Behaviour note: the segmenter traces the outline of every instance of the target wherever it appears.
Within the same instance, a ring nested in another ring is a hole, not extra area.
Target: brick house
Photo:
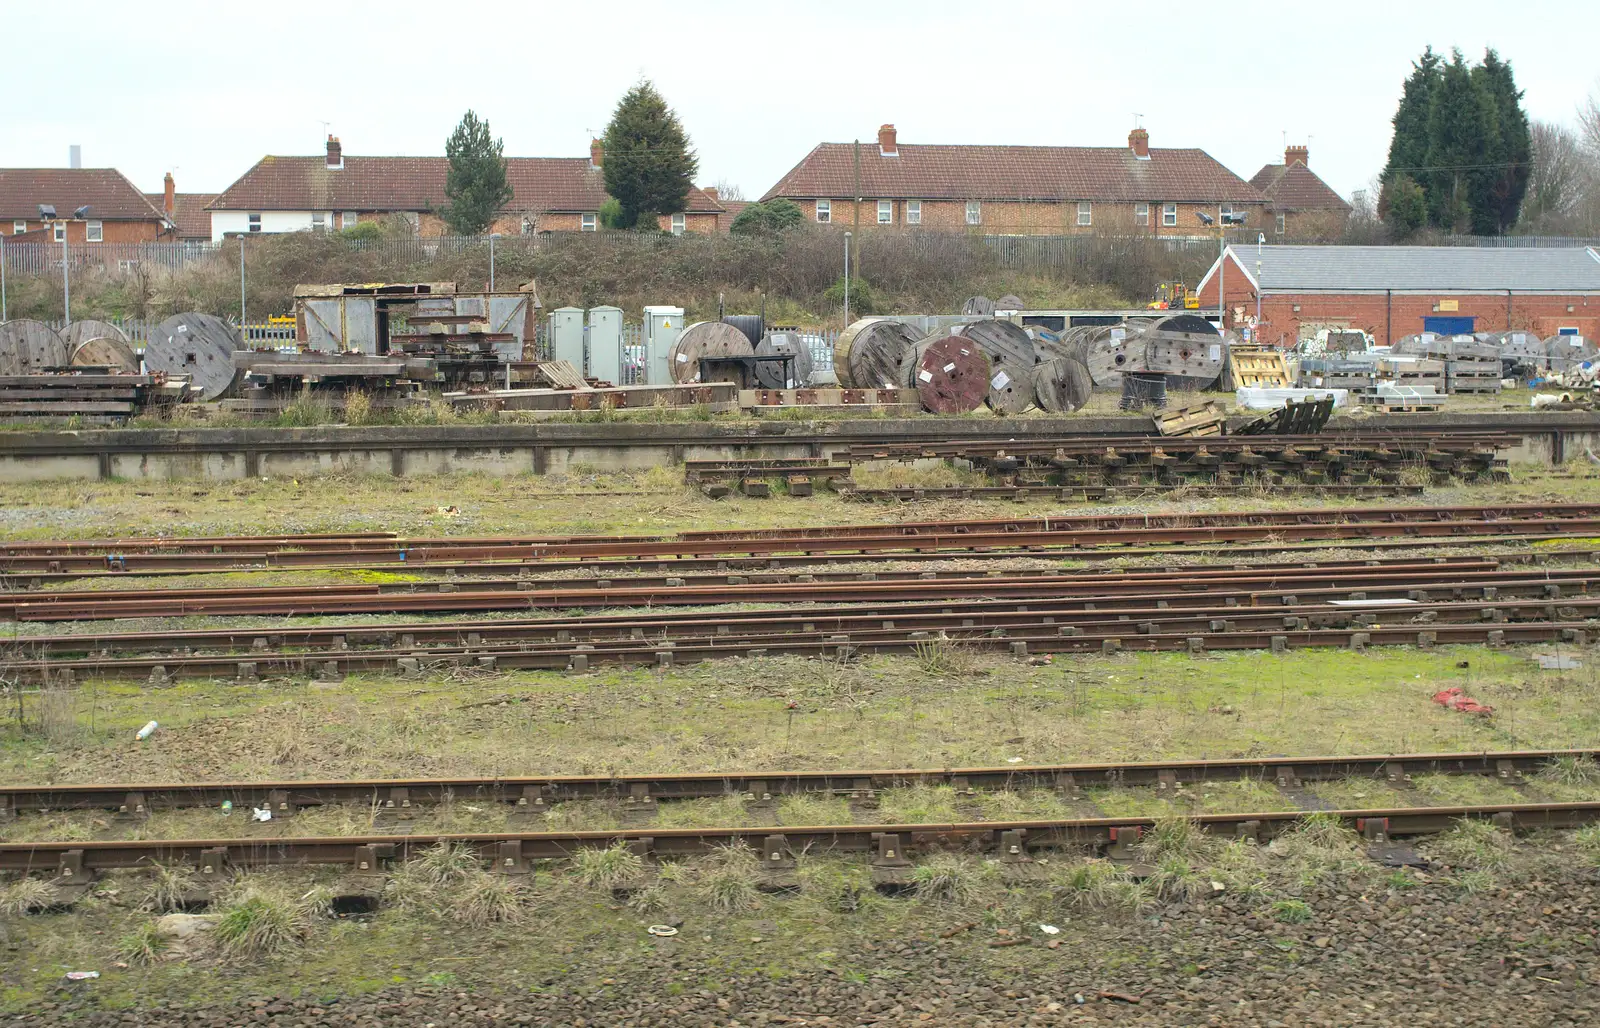
[[[212,193],[176,193],[173,175],[169,172],[165,176],[163,193],[145,195],[148,201],[162,211],[175,227],[175,240],[182,242],[202,242],[211,240],[210,212],[206,208],[220,194]]]
[[[1342,235],[1352,210],[1350,205],[1309,168],[1309,155],[1307,146],[1288,146],[1285,151],[1284,163],[1264,165],[1249,182],[1268,199],[1267,224],[1260,230],[1278,241],[1323,239],[1336,239]]]
[[[344,229],[364,220],[396,215],[409,219],[421,236],[446,235],[448,229],[433,210],[444,203],[448,157],[345,157],[339,139],[329,136],[324,156],[266,156],[210,203],[211,238],[218,240],[230,235]],[[514,193],[489,230],[509,235],[551,231],[597,231],[600,207],[609,199],[603,184],[601,141],[593,140],[589,158],[506,158],[508,182]],[[713,233],[723,207],[700,190],[691,186],[686,211],[660,215],[663,231]]]
[[[1528,330],[1545,337],[1566,332],[1600,338],[1600,253],[1594,248],[1475,248],[1471,247],[1247,245],[1227,248],[1199,283],[1197,292],[1202,308],[1216,308],[1220,290],[1225,289],[1225,322],[1231,329],[1250,323],[1260,297],[1259,341],[1288,347],[1320,328],[1358,328],[1369,332],[1380,346],[1421,331],[1453,332]]]
[[[1151,149],[1147,130],[1133,129],[1126,148],[899,144],[893,124],[880,127],[876,144],[820,143],[762,197],[763,201],[781,197],[797,203],[814,221],[854,228],[858,223],[855,197],[862,197],[859,224],[863,227],[973,231],[988,234],[1086,234],[1159,237],[1207,235],[1225,213],[1244,213],[1246,228],[1261,226],[1267,200],[1260,192],[1200,149]]]
[[[44,168],[40,169],[0,169],[0,231],[9,241],[89,243],[129,243],[169,241],[176,239],[174,223],[120,172],[109,168]],[[55,217],[47,220],[41,218],[40,204],[55,208]],[[82,218],[74,218],[75,211],[87,207]]]

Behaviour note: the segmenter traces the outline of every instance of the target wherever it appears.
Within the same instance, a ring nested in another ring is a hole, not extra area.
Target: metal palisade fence
[[[216,254],[226,244],[206,241],[161,243],[38,243],[2,244],[6,277],[17,279],[60,274],[64,263],[74,272],[96,268],[127,273],[155,268],[176,270]],[[1173,252],[1214,253],[1219,241],[1214,237],[1185,237],[1084,235],[990,235],[979,237],[1002,266],[1020,269],[1067,266],[1111,248],[1156,245]],[[389,262],[418,268],[436,260],[488,250],[488,237],[426,236],[412,237],[340,240],[353,252],[370,253]],[[499,244],[509,250],[541,249],[550,245],[608,247],[635,244],[659,245],[657,240],[617,233],[563,233],[505,237]],[[1567,247],[1600,246],[1600,238],[1531,236],[1474,237],[1462,236],[1439,239],[1443,245],[1490,247]],[[1256,231],[1231,232],[1229,242],[1255,243]],[[938,233],[919,233],[929,248],[935,244]]]

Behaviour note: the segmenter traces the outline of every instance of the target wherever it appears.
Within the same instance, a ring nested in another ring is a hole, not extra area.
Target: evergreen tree
[[[469,109],[446,143],[446,153],[450,163],[445,188],[448,203],[438,212],[454,233],[461,235],[479,235],[492,225],[497,214],[513,197],[513,191],[507,182],[506,163],[503,157],[503,141],[491,137],[487,122],[480,119]]]
[[[737,215],[730,226],[730,233],[742,235],[771,235],[801,224],[804,220],[804,213],[797,205],[787,199],[777,198],[765,203],[751,203]]]
[[[1455,51],[1450,62],[1444,65],[1438,85],[1433,94],[1428,126],[1429,144],[1423,173],[1414,175],[1422,185],[1428,202],[1430,224],[1447,231],[1466,231],[1470,226],[1477,197],[1476,186],[1489,139],[1493,134],[1492,109],[1473,82],[1471,72],[1459,51]]]
[[[1385,187],[1385,206],[1382,210],[1383,219],[1401,238],[1411,235],[1427,224],[1428,216],[1427,202],[1422,189],[1410,175],[1400,172]]]
[[[656,215],[683,212],[698,162],[678,118],[647,79],[629,89],[619,103],[603,137],[604,156],[602,165],[606,190],[622,207],[622,224],[650,230],[657,228]]]
[[[1532,171],[1532,140],[1530,124],[1520,102],[1523,94],[1516,86],[1510,64],[1501,60],[1493,49],[1488,49],[1482,63],[1473,69],[1474,81],[1483,93],[1496,121],[1494,137],[1486,152],[1486,165],[1475,187],[1479,198],[1474,210],[1474,231],[1483,234],[1502,234],[1516,223]]]

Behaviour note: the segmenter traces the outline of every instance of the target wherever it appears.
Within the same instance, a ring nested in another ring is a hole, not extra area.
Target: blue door
[[[1475,316],[1436,316],[1423,318],[1423,331],[1443,335],[1472,334],[1475,329]]]

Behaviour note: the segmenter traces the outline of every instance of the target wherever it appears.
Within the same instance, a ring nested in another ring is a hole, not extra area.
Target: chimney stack
[[[707,187],[703,187],[701,191],[715,202],[719,202],[720,200],[718,188],[711,186]]]
[[[1128,139],[1129,147],[1137,159],[1145,160],[1149,159],[1149,135],[1146,129],[1140,128],[1131,129]]]
[[[898,156],[896,128],[893,124],[883,124],[878,131],[878,139],[881,156]]]
[[[175,213],[175,181],[173,176],[169,171],[164,178],[164,191],[163,210],[170,219]]]
[[[600,168],[603,164],[603,144],[601,139],[595,138],[591,139],[590,156],[590,164],[592,168]]]
[[[343,169],[342,147],[339,138],[329,134],[326,145],[326,167],[331,170]]]
[[[73,144],[69,146],[69,168],[74,169],[82,169],[82,149],[80,144]]]
[[[1302,145],[1285,147],[1285,165],[1290,166],[1297,162],[1309,167],[1308,146]]]

